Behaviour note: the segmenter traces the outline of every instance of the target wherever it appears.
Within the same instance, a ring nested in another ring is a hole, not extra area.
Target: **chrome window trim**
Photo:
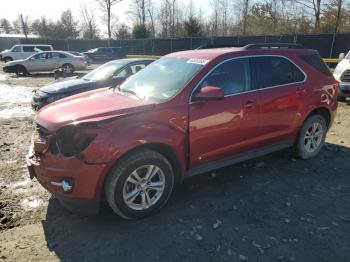
[[[221,62],[212,68],[198,83],[193,89],[190,96],[189,100],[189,104],[196,103],[198,102],[196,101],[192,101],[192,97],[194,93],[207,76],[213,72],[216,68],[225,63],[234,60],[244,58],[266,57],[279,57],[283,58],[287,60],[297,67],[303,74],[304,76],[304,80],[296,82],[280,85],[271,86],[258,89],[255,89],[247,91],[226,95],[223,97],[229,97],[243,94],[250,93],[263,90],[281,87],[288,86],[294,84],[302,83],[306,82],[308,77],[306,73],[296,64],[290,59],[288,57],[281,55],[252,55],[250,56],[241,56],[227,59]]]

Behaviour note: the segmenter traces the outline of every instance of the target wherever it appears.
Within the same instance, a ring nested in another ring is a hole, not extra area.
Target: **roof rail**
[[[247,50],[262,49],[271,49],[275,48],[284,49],[304,49],[304,47],[303,46],[299,44],[287,43],[263,43],[259,44],[249,44],[243,47],[243,49]]]
[[[226,45],[224,44],[220,45],[212,44],[206,44],[208,45],[203,45],[199,46],[196,48],[195,49],[195,50],[206,49],[224,48],[231,48],[238,47],[242,47],[245,45],[238,45],[230,44]]]

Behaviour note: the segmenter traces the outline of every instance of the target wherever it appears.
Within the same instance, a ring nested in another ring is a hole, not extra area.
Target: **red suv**
[[[27,160],[31,177],[35,176],[42,185],[56,196],[64,206],[72,210],[96,212],[102,199],[106,199],[111,208],[120,216],[127,219],[141,218],[162,208],[168,200],[176,183],[187,177],[206,172],[288,147],[294,147],[299,157],[305,159],[316,156],[322,148],[327,133],[334,119],[337,107],[338,85],[328,68],[322,61],[317,51],[305,49],[292,45],[249,45],[242,48],[227,48],[187,51],[170,54],[156,61],[118,87],[87,92],[67,98],[43,108],[36,117],[36,130]]]

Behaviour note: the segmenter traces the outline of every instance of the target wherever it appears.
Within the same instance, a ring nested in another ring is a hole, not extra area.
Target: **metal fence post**
[[[336,33],[333,34],[333,35],[331,47],[330,52],[329,58],[332,58],[334,46]]]
[[[145,43],[145,39],[142,40],[143,48],[143,55],[147,54],[146,53]]]

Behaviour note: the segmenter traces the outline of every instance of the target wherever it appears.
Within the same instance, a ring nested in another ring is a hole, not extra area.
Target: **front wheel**
[[[6,63],[14,60],[10,57],[5,57],[4,60],[5,64]]]
[[[108,203],[115,213],[126,219],[138,219],[149,215],[161,209],[167,202],[173,190],[174,184],[174,174],[171,166],[167,159],[162,155],[154,151],[148,150],[140,150],[132,154],[121,160],[108,176],[106,180],[105,187],[106,198]]]
[[[28,72],[25,67],[21,65],[17,65],[16,67],[15,65],[15,72],[17,76],[24,76],[28,75]]]
[[[325,119],[320,115],[312,115],[305,121],[299,133],[296,143],[296,151],[298,156],[302,159],[308,159],[316,156],[320,151],[324,145],[327,131],[327,127]]]

